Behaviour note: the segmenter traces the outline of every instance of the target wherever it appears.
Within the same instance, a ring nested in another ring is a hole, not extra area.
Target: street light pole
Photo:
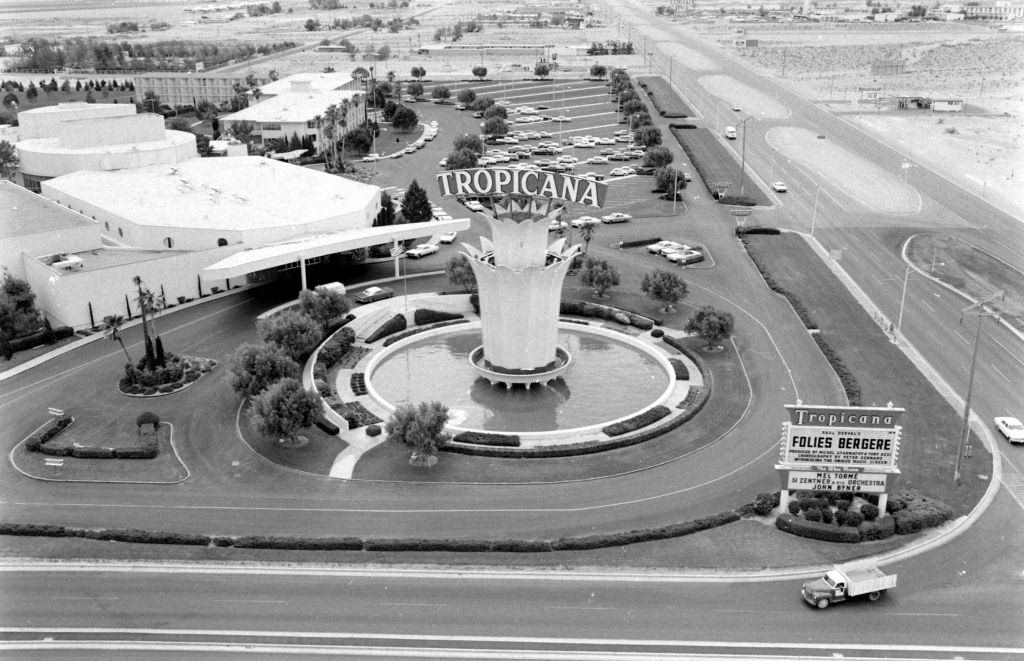
[[[893,340],[894,343],[898,343],[898,338],[901,337],[901,331],[904,308],[911,265],[908,262],[905,272],[905,276],[903,282],[901,299],[895,336]]]
[[[970,451],[969,439],[970,429],[970,410],[977,356],[979,347],[983,318],[987,316],[997,318],[1001,316],[999,312],[989,310],[985,305],[996,298],[1003,298],[1005,292],[1000,290],[963,309],[961,315],[960,323],[963,323],[963,316],[967,314],[978,317],[971,362],[960,437],[954,471],[954,484],[961,485],[962,464],[964,455]]]
[[[814,199],[814,203],[812,215],[812,220],[810,230],[810,234],[813,238],[816,222],[816,217],[818,202],[820,191],[820,184],[818,184],[816,190],[816,194]]]

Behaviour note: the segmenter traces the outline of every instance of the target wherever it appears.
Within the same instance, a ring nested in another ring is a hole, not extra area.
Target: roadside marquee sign
[[[730,212],[732,216],[741,217],[746,216],[750,216],[753,212],[749,209],[740,209],[738,210],[733,210]]]
[[[852,471],[796,471],[790,470],[782,488],[794,490],[847,491],[870,493],[881,493],[886,491],[888,474],[882,473],[868,473]]]
[[[607,184],[586,178],[551,172],[531,170],[515,170],[507,168],[477,168],[439,172],[437,178],[442,196],[502,196],[507,194],[545,197],[564,200],[596,207],[603,207],[607,191]]]

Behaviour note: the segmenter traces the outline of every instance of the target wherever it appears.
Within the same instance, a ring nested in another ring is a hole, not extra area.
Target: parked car
[[[464,201],[464,205],[472,211],[481,212],[485,211],[486,209],[483,204],[476,200],[468,200]]]
[[[679,251],[692,249],[689,245],[678,242],[672,241],[670,245],[662,247],[659,252],[662,256],[666,256]]]
[[[418,149],[414,146],[410,145],[403,150],[405,154],[414,154],[417,150]]]
[[[1020,443],[1024,444],[1024,426],[1018,418],[1006,416],[1004,417],[996,417],[994,421],[997,428],[1011,444],[1015,444]]]
[[[682,174],[684,181],[689,182],[693,181],[692,180],[692,176],[690,172],[688,171],[683,171]]]
[[[582,216],[578,218],[573,220],[570,223],[573,228],[581,228],[587,225],[597,225],[601,223],[601,219],[595,217],[589,216]]]
[[[619,167],[611,170],[609,174],[612,176],[626,176],[631,175],[636,173],[632,168],[623,167]]]
[[[563,123],[570,122],[571,118],[567,116],[563,115],[559,115],[551,118],[551,122],[552,121],[559,123]]]
[[[437,253],[439,249],[438,245],[430,244],[418,244],[404,253],[409,257],[418,259],[431,254]]]
[[[375,287],[370,287],[355,295],[354,299],[357,303],[364,304],[393,297],[395,292],[390,288],[373,286]]]
[[[661,240],[656,243],[647,245],[646,248],[649,252],[656,254],[661,254],[662,249],[667,248],[674,250],[679,248],[684,244],[669,240]]]
[[[371,162],[376,161],[380,159],[380,154],[376,153],[371,153],[364,156],[361,160],[364,162]]]
[[[569,227],[568,223],[556,219],[551,221],[548,226],[548,231],[563,231]]]
[[[455,105],[455,109],[461,111],[463,111],[467,109],[466,105],[460,103]]]
[[[671,253],[666,256],[668,260],[683,266],[704,261],[705,255],[703,251],[694,249],[688,249],[684,250],[679,250]]]
[[[609,162],[607,157],[603,156],[595,156],[588,158],[585,162],[589,164],[606,164]]]
[[[451,231],[441,234],[439,238],[440,243],[449,244],[453,243],[457,237],[457,231]]]
[[[654,175],[656,168],[652,167],[644,166],[633,166],[634,174],[647,176]]]
[[[443,168],[447,166],[447,159],[445,158],[438,162],[438,166]]]
[[[480,111],[476,111],[473,113],[473,117],[476,118],[483,118],[483,113]]]
[[[632,219],[632,215],[620,212],[615,212],[601,217],[602,222],[607,223],[616,223],[627,222]]]
[[[772,183],[772,188],[777,192],[782,193],[787,192],[787,187],[785,183],[781,181],[777,181]]]

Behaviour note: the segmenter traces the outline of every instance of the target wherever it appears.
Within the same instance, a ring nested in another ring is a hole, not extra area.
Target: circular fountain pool
[[[669,364],[655,349],[613,331],[562,323],[559,327],[559,345],[572,356],[572,363],[563,376],[543,386],[507,388],[501,385],[492,385],[480,375],[469,360],[470,353],[482,343],[479,324],[457,326],[425,333],[423,337],[410,338],[384,350],[367,368],[367,383],[372,396],[392,408],[406,402],[439,401],[449,407],[449,425],[456,428],[509,433],[550,432],[601,425],[630,416],[664,399],[674,386]]]

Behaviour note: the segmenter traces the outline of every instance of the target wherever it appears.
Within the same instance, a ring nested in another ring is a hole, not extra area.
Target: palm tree
[[[156,358],[153,347],[154,337],[158,337],[155,326],[155,316],[165,305],[164,297],[155,295],[149,288],[143,286],[141,277],[136,275],[133,279],[133,284],[137,287],[138,295],[136,299],[142,318],[142,325],[145,341],[147,369],[152,370],[156,367]]]
[[[134,365],[134,363],[127,351],[119,332],[124,321],[124,317],[120,315],[108,315],[103,318],[103,327],[104,337],[110,340],[114,340],[118,341],[128,361],[128,363]]]
[[[395,84],[396,77],[396,73],[393,71],[388,71],[386,75],[389,83],[389,90],[391,93],[393,98],[397,98],[396,88]]]
[[[316,144],[318,153],[323,154],[323,143],[324,137],[322,125],[323,120],[322,116],[318,114],[312,119],[316,122],[317,136],[317,140]]]
[[[342,171],[344,171],[345,147],[345,139],[347,134],[348,120],[348,116],[350,109],[350,101],[347,99],[342,101],[339,114],[341,133],[341,161]]]
[[[589,244],[592,239],[595,232],[595,226],[589,223],[584,225],[580,228],[580,236],[584,243],[584,253],[588,253]]]

